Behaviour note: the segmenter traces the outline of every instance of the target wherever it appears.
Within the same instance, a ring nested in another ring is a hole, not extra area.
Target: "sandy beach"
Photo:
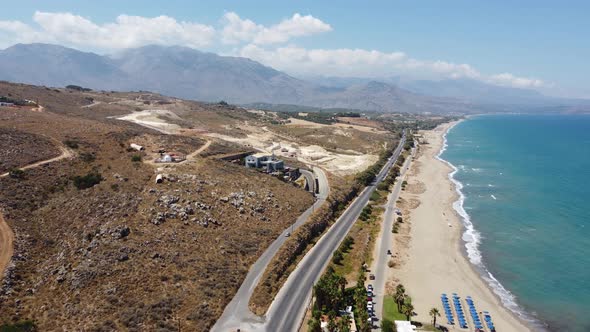
[[[399,234],[393,234],[397,265],[389,273],[389,285],[395,285],[398,281],[402,283],[411,297],[417,315],[412,319],[426,323],[432,321],[428,313],[432,307],[438,308],[441,314],[437,321],[452,330],[463,330],[457,327],[447,325],[440,299],[441,293],[456,293],[461,296],[466,316],[470,314],[463,299],[468,295],[472,297],[478,311],[489,311],[496,327],[496,331],[531,331],[528,327],[502,306],[499,300],[488,287],[463,254],[464,243],[461,239],[463,228],[460,218],[451,205],[458,199],[454,185],[447,177],[452,170],[450,166],[436,158],[443,144],[443,134],[455,123],[442,125],[433,130],[421,133],[428,144],[422,144],[406,178],[408,182],[406,190],[402,192],[400,205],[405,219]],[[470,332],[474,330],[471,317],[467,317]]]

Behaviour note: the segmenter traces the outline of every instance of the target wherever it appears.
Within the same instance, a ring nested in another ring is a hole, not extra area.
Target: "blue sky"
[[[174,0],[162,1],[69,1],[63,0],[41,1],[9,1],[10,10],[0,11],[0,47],[6,47],[17,42],[51,42],[100,53],[111,53],[123,48],[151,43],[178,44],[228,55],[247,56],[295,75],[358,76],[372,77],[391,76],[434,79],[451,78],[471,78],[495,84],[536,89],[549,94],[590,98],[590,67],[585,63],[590,57],[590,18],[590,3],[579,1],[449,1],[228,1],[202,2]],[[149,19],[166,15],[169,20],[156,22]],[[121,14],[132,18],[121,23],[116,20]],[[77,21],[76,16],[87,21]]]

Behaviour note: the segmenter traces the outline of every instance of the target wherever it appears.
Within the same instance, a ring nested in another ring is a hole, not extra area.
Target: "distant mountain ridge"
[[[470,98],[469,93],[461,94],[461,82],[448,82],[446,91],[441,87],[442,83],[426,81],[400,87],[394,83],[359,79],[352,80],[346,84],[320,84],[296,78],[247,58],[224,56],[179,46],[147,46],[126,50],[115,55],[105,56],[50,44],[18,44],[0,51],[0,80],[50,86],[64,86],[72,84],[95,89],[125,91],[147,90],[181,98],[213,102],[224,100],[231,103],[242,104],[255,103],[288,104],[328,108],[344,108],[388,112],[419,112],[446,113],[453,112],[470,113],[480,111],[477,104],[482,98]],[[485,92],[485,86],[480,89]]]

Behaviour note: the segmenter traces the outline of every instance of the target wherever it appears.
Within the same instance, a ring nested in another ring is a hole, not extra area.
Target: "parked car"
[[[368,290],[373,291],[373,287],[372,284],[368,284],[367,288]]]

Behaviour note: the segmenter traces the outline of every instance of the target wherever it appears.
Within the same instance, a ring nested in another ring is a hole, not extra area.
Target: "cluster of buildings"
[[[253,168],[263,168],[270,173],[280,171],[285,169],[284,162],[281,160],[276,158],[274,154],[260,153],[249,155],[245,158],[245,166]]]
[[[245,158],[245,166],[249,168],[255,168],[260,169],[267,173],[278,176],[282,176],[283,180],[288,181],[294,181],[300,177],[301,175],[299,168],[294,168],[288,167],[284,165],[284,161],[277,158],[274,154],[262,153],[254,153],[256,154],[247,155]]]

